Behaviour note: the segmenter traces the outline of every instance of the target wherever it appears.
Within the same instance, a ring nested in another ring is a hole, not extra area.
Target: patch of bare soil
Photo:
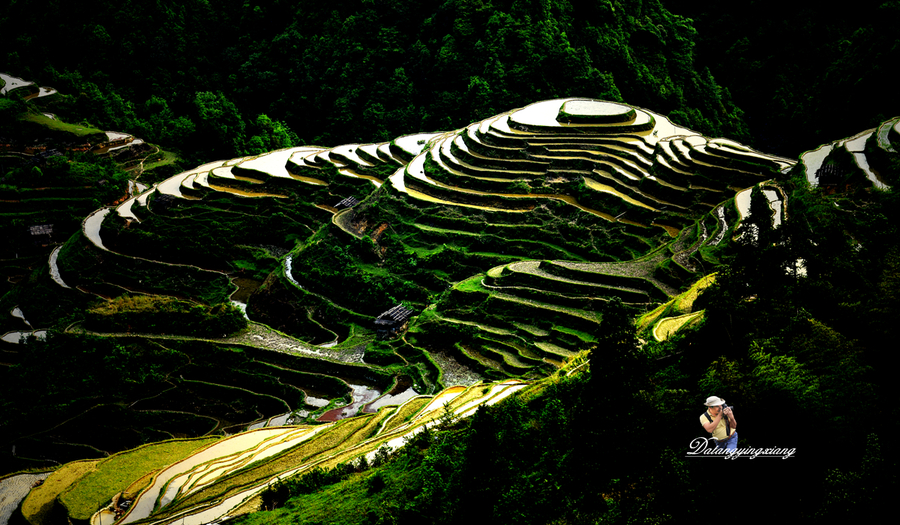
[[[365,345],[359,345],[352,348],[341,350],[334,350],[314,346],[256,323],[250,323],[247,331],[235,336],[220,340],[227,343],[239,343],[284,353],[295,354],[348,363],[363,363],[363,357],[365,350]]]
[[[443,373],[442,381],[445,387],[460,385],[461,386],[469,386],[480,382],[484,379],[479,374],[457,361],[453,356],[443,353],[431,353],[430,356],[441,369]]]

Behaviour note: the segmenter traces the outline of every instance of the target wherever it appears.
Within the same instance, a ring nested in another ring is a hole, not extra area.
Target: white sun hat
[[[725,400],[720,398],[716,396],[709,396],[705,402],[705,406],[718,406],[723,405],[725,404]]]

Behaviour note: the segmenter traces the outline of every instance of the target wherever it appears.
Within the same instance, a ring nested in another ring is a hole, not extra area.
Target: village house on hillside
[[[376,334],[379,339],[389,339],[395,337],[401,332],[405,331],[408,326],[408,321],[411,316],[413,311],[402,305],[397,305],[379,315],[375,322]]]

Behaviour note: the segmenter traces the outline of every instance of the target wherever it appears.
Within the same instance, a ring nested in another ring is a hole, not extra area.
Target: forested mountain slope
[[[729,88],[736,105],[744,111],[753,146],[772,153],[789,154],[810,149],[857,129],[868,129],[900,113],[900,104],[890,89],[900,57],[895,28],[900,21],[900,3],[895,1],[867,0],[837,9],[824,9],[817,3],[804,1],[787,3],[768,0],[751,0],[733,8],[683,1],[665,2],[669,10],[692,20],[698,36],[694,50],[697,67],[708,67],[718,83]]]
[[[304,143],[319,144],[388,140],[413,130],[453,129],[492,114],[539,100],[565,96],[580,96],[627,102],[672,115],[680,124],[713,136],[747,139],[740,112],[706,70],[695,70],[692,50],[697,35],[689,20],[668,12],[661,3],[634,1],[616,3],[454,0],[440,3],[348,2],[332,5],[315,2],[208,3],[200,0],[159,8],[154,4],[99,0],[80,4],[16,0],[0,16],[0,31],[9,36],[8,68],[70,94],[59,101],[69,115],[123,130],[183,151],[198,163],[213,157],[257,153],[289,145],[292,132]],[[77,45],[59,46],[55,43],[77,41]]]

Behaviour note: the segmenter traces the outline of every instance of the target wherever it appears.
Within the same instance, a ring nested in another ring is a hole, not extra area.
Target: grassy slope
[[[24,517],[33,525],[49,525],[65,513],[58,505],[56,498],[90,471],[95,468],[100,460],[84,460],[68,463],[63,466],[48,477],[41,486],[32,490],[23,502],[21,507]]]
[[[37,124],[52,130],[70,133],[77,137],[86,137],[98,135],[103,135],[105,139],[105,132],[99,129],[85,125],[70,124],[57,119],[52,119],[42,114],[28,114],[24,116],[24,120]]]
[[[218,437],[177,440],[152,444],[115,455],[98,463],[95,468],[61,494],[60,501],[68,510],[70,516],[75,519],[86,520],[105,502],[109,501],[110,495],[123,491],[134,481],[149,471],[155,471],[189,455],[198,449],[218,441]]]

